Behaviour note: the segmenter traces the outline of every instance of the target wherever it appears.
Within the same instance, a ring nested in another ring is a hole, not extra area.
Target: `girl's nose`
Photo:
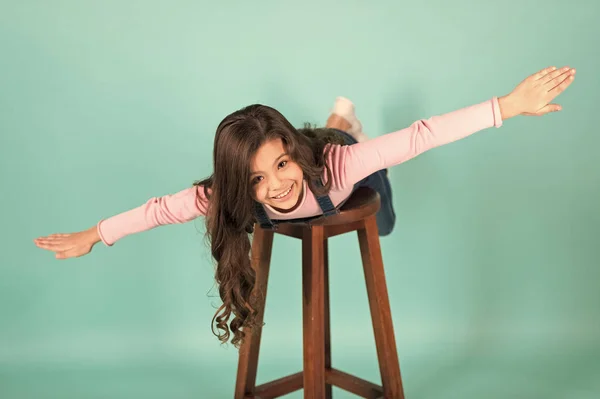
[[[281,180],[276,177],[270,177],[269,182],[269,187],[271,191],[276,191],[280,189],[281,187]]]

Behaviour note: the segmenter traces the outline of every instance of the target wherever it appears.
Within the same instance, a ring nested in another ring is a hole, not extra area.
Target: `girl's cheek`
[[[258,201],[262,201],[264,199],[265,195],[265,191],[264,186],[263,188],[261,184],[258,184],[254,191],[256,198]]]
[[[257,200],[258,196],[258,192],[256,187],[254,185],[251,189],[250,194],[253,200]]]

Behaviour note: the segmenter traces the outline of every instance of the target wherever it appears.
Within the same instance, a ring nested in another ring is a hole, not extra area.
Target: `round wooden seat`
[[[322,225],[336,225],[354,222],[365,219],[370,216],[376,214],[380,207],[380,197],[378,193],[372,189],[365,187],[361,187],[356,190],[340,208],[340,213],[336,215],[331,216],[322,219]]]
[[[302,238],[305,230],[309,230],[316,226],[323,226],[325,238],[331,237],[351,231],[358,230],[365,221],[376,214],[380,207],[380,197],[378,193],[371,188],[361,187],[355,191],[339,209],[340,213],[330,216],[324,216],[307,221],[300,222],[296,221],[286,222],[280,222],[277,226],[276,231],[280,234],[297,238]]]

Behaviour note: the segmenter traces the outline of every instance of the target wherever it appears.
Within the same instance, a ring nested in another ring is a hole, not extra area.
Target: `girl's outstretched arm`
[[[94,226],[84,231],[66,234],[55,234],[35,239],[34,243],[39,247],[54,252],[57,259],[64,259],[86,255],[91,251],[94,245],[102,241],[106,246],[111,246],[120,239],[128,235],[149,230],[158,226],[170,224],[180,224],[193,220],[198,217],[206,215],[208,201],[204,194],[204,189],[200,186],[194,186],[174,194],[151,198],[142,205],[100,221]]]
[[[562,110],[560,106],[550,102],[571,84],[574,78],[575,70],[567,67],[559,69],[551,67],[540,71],[524,79],[510,94],[500,97],[494,97],[490,100],[451,112],[415,122],[407,128],[390,133],[350,146],[339,147],[329,152],[328,161],[336,172],[334,178],[342,186],[351,185],[374,172],[405,162],[430,149],[456,141],[486,128],[502,126],[504,120],[520,115],[537,116]]]

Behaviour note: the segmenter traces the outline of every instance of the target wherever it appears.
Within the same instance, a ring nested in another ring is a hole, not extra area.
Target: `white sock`
[[[332,108],[331,112],[343,118],[351,124],[351,128],[347,132],[359,142],[367,141],[368,137],[362,130],[362,124],[358,119],[355,114],[355,107],[353,103],[348,99],[340,96],[336,98],[333,109]]]

